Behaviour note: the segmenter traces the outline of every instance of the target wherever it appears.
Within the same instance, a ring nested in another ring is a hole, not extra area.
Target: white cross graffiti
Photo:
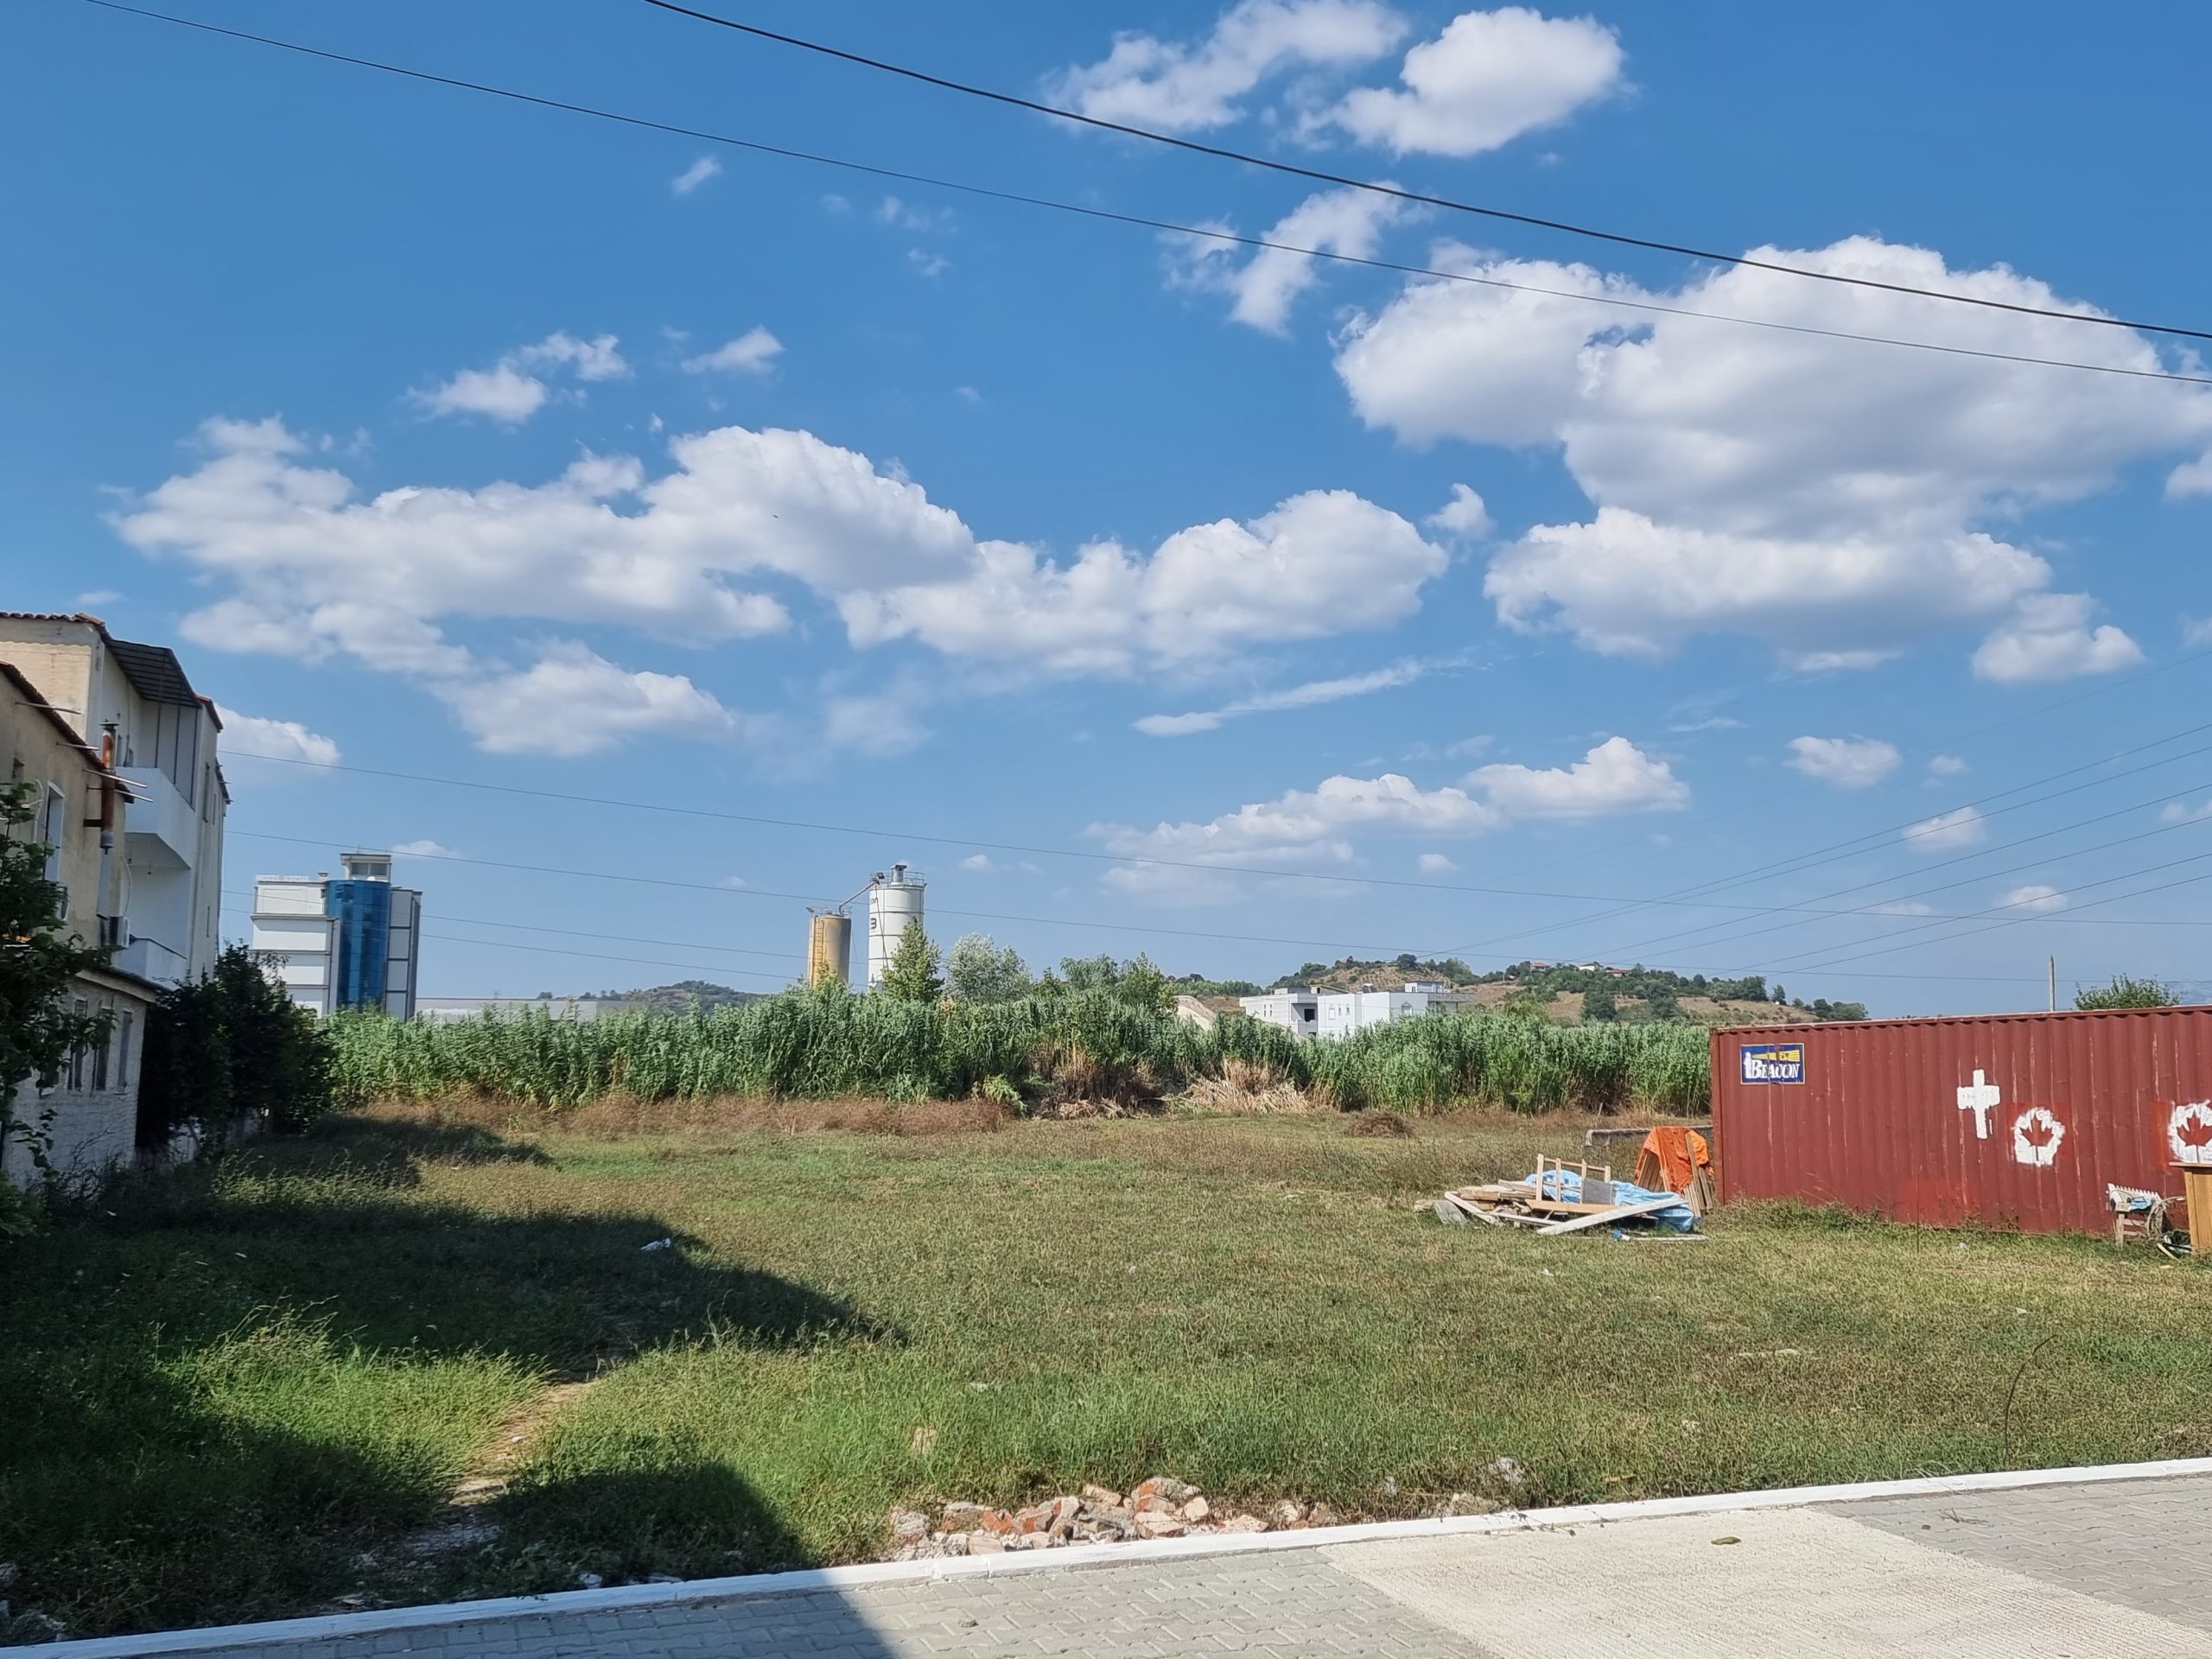
[[[1977,1139],[1987,1140],[1990,1131],[1990,1113],[2001,1103],[2002,1093],[1999,1086],[1986,1081],[1984,1070],[1975,1069],[1971,1085],[1959,1087],[1956,1091],[1958,1109],[1975,1113]]]

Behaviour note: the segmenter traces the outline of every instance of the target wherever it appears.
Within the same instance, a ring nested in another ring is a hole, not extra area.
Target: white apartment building
[[[124,814],[123,782],[39,687],[11,663],[0,658],[0,761],[8,779],[26,793],[33,818],[9,833],[48,847],[42,874],[55,887],[60,929],[84,944],[111,944],[124,933],[124,874],[116,829]],[[137,1141],[138,1087],[144,1031],[157,986],[111,966],[78,972],[64,993],[73,1014],[106,1014],[110,1027],[104,1041],[76,1050],[52,1079],[31,1078],[1,1104],[22,1131],[44,1137],[52,1165],[67,1173],[92,1172],[130,1159]],[[31,1147],[18,1132],[0,1135],[0,1176],[26,1181],[37,1173]]]
[[[390,853],[356,851],[341,855],[341,876],[264,876],[256,880],[250,948],[267,958],[295,1004],[323,1017],[341,1010],[380,1010],[397,1019],[411,1018],[416,1014],[422,894],[416,890],[393,886]]]
[[[127,789],[120,849],[123,891],[110,899],[117,923],[115,969],[168,988],[211,971],[219,950],[224,827],[229,797],[217,755],[220,722],[210,701],[195,694],[175,655],[167,648],[116,639],[98,618],[86,614],[0,613],[0,659],[14,665],[95,755],[105,752]]]
[[[1342,1039],[1363,1028],[1434,1012],[1451,1011],[1476,1005],[1475,997],[1463,994],[1441,995],[1408,989],[1395,991],[1366,990],[1347,993],[1325,993],[1319,997],[1318,1027],[1320,1037]]]
[[[1313,992],[1279,988],[1264,994],[1239,999],[1243,1012],[1253,1019],[1279,1027],[1304,1039],[1317,1034],[1319,996]]]

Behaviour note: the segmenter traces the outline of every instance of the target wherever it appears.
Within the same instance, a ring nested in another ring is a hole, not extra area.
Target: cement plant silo
[[[843,910],[816,912],[810,914],[807,980],[808,985],[817,987],[833,982],[842,985],[849,984],[852,919]]]
[[[868,955],[867,985],[871,990],[880,982],[897,950],[908,923],[922,924],[924,882],[919,874],[903,864],[893,865],[887,875],[878,872],[868,885]]]

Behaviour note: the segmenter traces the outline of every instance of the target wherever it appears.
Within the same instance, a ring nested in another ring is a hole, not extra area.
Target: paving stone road
[[[448,1659],[758,1659],[790,1654],[841,1659],[1027,1656],[1377,1656],[1381,1659],[1569,1659],[1628,1652],[1642,1659],[2105,1659],[2120,1654],[2212,1659],[2212,1475],[1649,1518],[1506,1532],[1427,1535],[1234,1555],[1147,1560],[877,1584],[614,1611],[552,1611],[333,1639],[213,1649],[254,1659],[378,1659],[416,1653]]]

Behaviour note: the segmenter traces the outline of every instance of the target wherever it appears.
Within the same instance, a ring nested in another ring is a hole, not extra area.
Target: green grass
[[[616,1093],[637,1099],[1007,1096],[1160,1099],[1198,1079],[1232,1074],[1263,1084],[1289,1082],[1340,1108],[1432,1112],[1484,1104],[1520,1110],[1644,1109],[1701,1114],[1707,1101],[1707,1030],[1688,1023],[1568,1027],[1482,1013],[1434,1015],[1368,1028],[1343,1041],[1300,1042],[1281,1029],[1242,1018],[1225,1019],[1211,1032],[1096,992],[994,1005],[929,1005],[832,988],[791,993],[702,1014],[644,1014],[593,1020],[499,1017],[442,1025],[353,1015],[334,1021],[340,1090],[353,1099],[437,1098],[464,1090],[561,1109]]]
[[[1233,1500],[1324,1499],[1351,1516],[1415,1513],[1505,1453],[1526,1465],[1533,1503],[2212,1452],[2212,1336],[2201,1319],[2205,1268],[2087,1241],[1917,1231],[1776,1210],[1724,1214],[1707,1244],[1632,1244],[1443,1228],[1414,1202],[1451,1183],[1516,1173],[1579,1141],[1580,1120],[1489,1115],[1425,1120],[1414,1140],[1351,1137],[1341,1117],[1090,1120],[912,1136],[684,1125],[609,1136],[541,1119],[508,1131],[385,1112],[188,1172],[9,1252],[0,1266],[0,1389],[13,1418],[0,1442],[0,1558],[19,1567],[14,1605],[56,1614],[79,1635],[317,1611],[349,1592],[397,1599],[562,1587],[583,1568],[615,1579],[868,1558],[884,1551],[887,1507],[957,1497],[1003,1502],[1168,1471]],[[548,1382],[598,1379],[529,1441],[493,1543],[418,1565],[400,1548]]]

